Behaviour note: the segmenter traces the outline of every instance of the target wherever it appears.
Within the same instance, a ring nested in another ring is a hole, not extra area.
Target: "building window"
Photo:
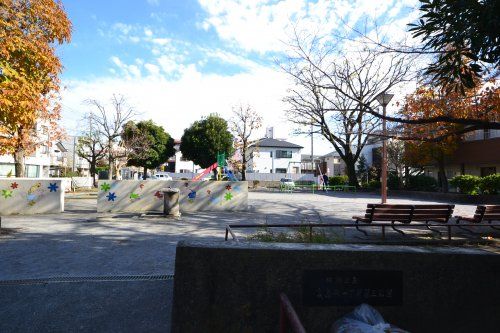
[[[292,158],[292,151],[284,150],[277,150],[276,153],[276,158]]]
[[[273,152],[271,150],[270,152],[270,156],[272,159],[273,155]]]
[[[39,177],[39,165],[25,165],[25,176],[29,178],[35,178]]]
[[[275,171],[277,173],[286,173],[287,171],[287,169],[285,168],[276,168]]]

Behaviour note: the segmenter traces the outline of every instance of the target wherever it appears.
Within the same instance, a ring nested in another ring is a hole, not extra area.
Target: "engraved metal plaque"
[[[358,305],[362,303],[366,303],[372,305],[402,305],[403,275],[401,271],[348,270],[308,270],[303,272],[303,305],[310,306]]]

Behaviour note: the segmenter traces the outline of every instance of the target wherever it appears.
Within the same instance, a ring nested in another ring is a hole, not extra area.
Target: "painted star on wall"
[[[108,199],[108,201],[112,201],[114,202],[117,197],[115,193],[113,192],[109,192],[107,196],[106,196]]]
[[[232,188],[231,185],[227,185],[226,188],[229,192]]]
[[[153,195],[159,199],[163,198],[163,194],[159,191],[155,191],[157,192]]]
[[[140,195],[136,193],[132,192],[129,197],[131,200],[138,199],[139,199]]]
[[[13,189],[17,189],[19,184],[16,182],[13,183],[12,182],[10,187]]]
[[[144,184],[141,183],[139,186],[141,190],[142,189],[144,188]]]
[[[101,184],[101,190],[105,192],[110,190],[111,187],[110,184],[106,183],[102,183],[104,184]]]
[[[49,186],[47,187],[50,191],[51,192],[57,192],[58,187],[57,184],[58,183],[49,183]]]
[[[227,192],[224,197],[226,201],[228,201],[232,199],[233,198],[233,194],[231,192]]]
[[[14,193],[10,190],[2,190],[2,196],[6,199],[10,197],[12,197],[12,193]]]

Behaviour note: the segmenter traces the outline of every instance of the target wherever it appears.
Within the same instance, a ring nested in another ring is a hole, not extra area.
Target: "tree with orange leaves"
[[[71,24],[60,1],[52,0],[0,0],[0,154],[12,154],[15,161],[16,177],[24,177],[24,157],[34,151],[38,146],[47,141],[47,137],[41,139],[37,133],[37,124],[44,124],[47,128],[51,140],[55,140],[63,134],[58,126],[58,121],[60,117],[60,106],[57,99],[57,94],[59,90],[59,75],[62,69],[62,65],[55,52],[55,45],[70,41],[71,34]]]
[[[455,151],[461,139],[461,134],[469,132],[473,125],[445,122],[446,117],[457,119],[480,119],[481,121],[498,122],[500,115],[500,89],[492,83],[486,83],[465,91],[465,96],[458,92],[446,92],[430,87],[422,86],[406,98],[406,103],[400,115],[407,120],[422,120],[435,118],[444,120],[418,124],[412,123],[403,125],[401,138],[408,140],[405,151],[407,162],[412,166],[438,165],[438,178],[442,191],[446,192],[448,187],[445,171],[445,162]]]

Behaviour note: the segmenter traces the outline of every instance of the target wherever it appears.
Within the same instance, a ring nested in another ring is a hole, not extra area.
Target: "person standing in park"
[[[327,175],[325,174],[323,174],[323,191],[325,191],[326,193],[327,189],[327,188],[329,180]]]

